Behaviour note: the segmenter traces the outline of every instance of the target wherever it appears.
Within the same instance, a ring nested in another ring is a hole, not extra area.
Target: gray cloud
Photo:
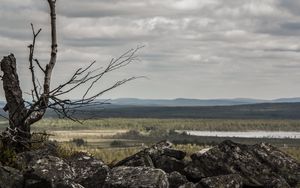
[[[121,78],[138,75],[145,75],[150,78],[138,80],[103,96],[111,98],[120,97],[161,98],[189,97],[202,98],[246,97],[268,98],[298,96],[300,88],[292,87],[299,83],[300,54],[298,41],[300,32],[300,16],[299,12],[300,4],[294,0],[254,0],[250,1],[242,0],[150,0],[146,1],[132,0],[58,0],[57,7],[58,16],[59,50],[58,62],[54,75],[54,85],[66,79],[75,69],[86,65],[96,59],[100,66],[104,66],[111,58],[119,55],[128,49],[140,45],[147,45],[140,53],[141,61],[107,77],[105,85]],[[18,62],[18,69],[21,75],[23,90],[28,91],[31,86],[27,60],[28,50],[26,46],[30,43],[31,37],[30,22],[34,23],[35,27],[43,29],[38,41],[38,46],[36,55],[44,65],[49,59],[49,20],[47,3],[43,1],[26,0],[22,1],[14,0],[2,0],[0,10],[0,52],[2,56],[12,52],[16,55]],[[74,98],[79,95],[75,93],[69,96]]]

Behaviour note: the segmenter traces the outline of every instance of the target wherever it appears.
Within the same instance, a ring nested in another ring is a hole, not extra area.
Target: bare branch
[[[49,94],[50,90],[50,84],[52,72],[54,67],[56,63],[57,55],[57,43],[56,24],[56,9],[55,11],[56,1],[54,0],[48,0],[48,2],[50,9],[51,27],[51,54],[49,62],[46,66],[45,72],[44,85],[44,98],[45,96],[47,101],[47,95]]]
[[[9,127],[0,137],[6,139],[13,143],[17,143],[23,148],[27,148],[31,138],[30,129],[30,125],[42,119],[49,107],[51,109],[60,116],[75,121],[82,122],[72,116],[77,109],[90,106],[108,104],[107,101],[97,101],[96,99],[103,94],[130,81],[134,80],[141,77],[131,77],[117,81],[113,84],[105,89],[99,91],[94,88],[98,85],[102,78],[111,72],[119,69],[137,60],[137,53],[143,46],[137,47],[129,50],[120,56],[111,60],[106,67],[95,68],[95,61],[91,63],[86,67],[77,69],[73,75],[68,80],[57,87],[51,90],[51,81],[52,73],[57,61],[57,51],[58,51],[56,27],[56,0],[47,0],[50,8],[51,32],[51,48],[49,61],[44,68],[35,56],[36,40],[42,29],[36,31],[32,23],[31,26],[33,39],[31,44],[28,46],[29,50],[29,68],[31,75],[31,79],[33,87],[30,93],[25,93],[32,96],[32,101],[28,102],[23,99],[16,69],[16,61],[13,54],[6,57],[0,62],[1,68],[4,74],[1,77],[3,81],[3,86],[7,103],[4,110],[8,112]],[[85,90],[81,90],[82,96],[79,100],[62,99],[64,95],[81,89],[84,85]],[[36,75],[36,71],[35,66],[44,73],[44,79],[42,85],[39,81]],[[4,119],[6,117],[0,114]]]
[[[33,59],[36,63],[40,69],[45,75],[46,72],[44,68],[43,68],[38,60],[39,59]]]
[[[36,34],[33,24],[31,23],[32,32],[33,36],[33,38],[32,45],[31,43],[28,47],[30,51],[29,54],[29,68],[31,72],[32,81],[34,94],[36,95],[33,95],[33,100],[34,100],[34,96],[35,96],[38,100],[39,96],[37,89],[36,82],[36,78],[34,70],[33,62],[34,58],[34,54],[36,39],[39,34],[41,31],[41,29],[40,28]]]

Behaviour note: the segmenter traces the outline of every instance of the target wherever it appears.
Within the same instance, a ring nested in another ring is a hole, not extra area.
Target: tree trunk
[[[16,67],[16,60],[13,54],[8,55],[10,56],[5,56],[2,60],[0,65],[3,72],[2,81],[3,79],[3,88],[5,92],[5,95],[7,103],[3,110],[8,111],[9,117],[9,128],[5,134],[14,138],[10,142],[16,142],[18,146],[18,140],[25,141],[23,140],[30,137],[30,126],[25,125],[25,121],[27,113],[27,111],[22,95],[22,90],[21,90],[17,72]]]

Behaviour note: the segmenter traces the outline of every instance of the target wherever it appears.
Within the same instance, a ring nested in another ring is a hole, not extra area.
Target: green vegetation
[[[298,161],[300,162],[300,147],[284,147],[282,148],[281,149],[281,150],[294,158]]]
[[[128,145],[126,141],[117,140],[113,140],[110,144],[111,147],[128,147]]]
[[[212,147],[207,145],[200,146],[202,145],[190,144],[177,144],[179,145],[175,145],[175,148],[186,152],[187,154],[186,159],[189,160],[190,160],[189,156],[194,153],[203,149],[206,149]]]
[[[87,146],[82,146],[78,147],[74,145],[67,143],[62,143],[64,144],[60,144],[59,149],[60,156],[64,158],[70,156],[76,152],[78,152],[82,151],[87,152],[93,156],[104,161],[107,164],[113,165],[115,163],[125,158],[134,154],[143,149],[143,147],[132,147],[110,148],[91,148]],[[190,161],[190,156],[191,154],[201,150],[204,149],[212,147],[207,145],[202,146],[194,144],[179,144],[174,147],[187,153],[186,159]],[[297,160],[300,161],[300,148],[292,147],[290,148],[281,148],[281,150],[285,152]]]
[[[172,107],[162,106],[137,106],[109,105],[105,105],[101,107],[89,107],[80,109],[74,114],[77,118],[86,119],[91,117],[98,118],[144,118],[153,118],[164,119],[168,118],[185,119],[189,118],[192,119],[208,119],[206,118],[215,119],[283,119],[287,120],[292,119],[300,119],[300,103],[266,103],[262,104],[243,105],[225,106],[195,106],[191,107],[177,106]],[[57,117],[55,113],[50,110],[47,117]]]
[[[67,157],[78,151],[88,152],[98,158],[103,160],[107,163],[113,163],[137,152],[147,145],[150,145],[160,140],[167,139],[175,143],[177,148],[186,151],[189,155],[204,148],[210,147],[228,138],[212,137],[203,137],[191,136],[184,133],[178,133],[174,130],[224,131],[246,131],[250,130],[273,131],[300,131],[300,120],[240,120],[218,119],[138,119],[116,118],[106,118],[108,119],[87,120],[82,124],[68,120],[56,119],[45,119],[39,122],[32,127],[34,132],[42,132],[50,129],[50,140],[56,140],[60,143],[59,152],[62,157]],[[287,153],[300,161],[300,148],[299,139],[251,138],[229,138],[233,141],[246,144],[255,144],[261,142],[268,142],[280,148]],[[34,134],[34,140],[47,140],[49,135],[43,134]],[[2,159],[9,158],[11,153],[8,151],[1,154]],[[38,143],[31,146],[36,149],[41,145]],[[0,121],[0,128],[4,127],[5,123]]]
[[[67,143],[61,143],[59,146],[58,150],[59,156],[63,158],[67,158],[77,152],[86,152],[90,154],[96,158],[99,159],[103,160],[106,164],[110,164],[112,165],[116,162],[123,159],[136,153],[142,149],[141,147],[135,147],[115,148],[93,148],[86,146],[81,146],[79,147],[73,144]]]
[[[62,150],[63,155],[67,155],[68,152],[81,151],[87,151],[97,157],[102,159],[109,164],[139,151],[143,145],[149,145],[163,139],[169,139],[181,149],[190,154],[201,149],[214,145],[222,141],[227,138],[211,137],[202,137],[190,136],[183,133],[179,134],[173,130],[226,131],[246,131],[250,130],[273,131],[300,131],[300,120],[246,120],[224,119],[160,119],[142,118],[138,119],[120,118],[104,118],[106,119],[86,120],[82,124],[68,120],[54,119],[44,119],[33,126],[34,131],[48,130],[52,130],[52,134],[57,135],[51,138],[63,142],[64,151]],[[291,139],[269,139],[265,138],[257,139],[230,138],[234,141],[246,144],[254,144],[260,142],[268,142],[279,147],[286,145],[291,146],[286,152],[298,159],[300,154],[300,149],[293,149],[299,147],[299,140]],[[74,144],[73,140],[84,140],[85,144],[81,145]]]
[[[84,139],[80,138],[74,138],[70,141],[73,143],[77,146],[82,146],[86,145],[86,141]]]
[[[278,131],[300,131],[300,120],[246,120],[224,119],[151,119],[153,118],[145,119],[138,119],[116,118],[104,118],[106,119],[88,120],[84,121],[82,124],[68,120],[62,119],[45,119],[39,122],[32,126],[33,130],[75,130],[98,129],[122,129],[143,131],[160,129],[163,130],[170,130],[174,129],[179,130],[195,130],[222,131],[240,131],[255,130]]]
[[[6,166],[15,166],[16,159],[16,155],[15,151],[12,150],[7,148],[0,147],[0,164],[2,164]]]

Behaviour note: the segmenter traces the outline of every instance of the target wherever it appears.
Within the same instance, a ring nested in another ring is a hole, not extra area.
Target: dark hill
[[[243,105],[225,106],[209,106],[205,107],[201,106],[195,107],[187,106],[189,107],[173,107],[151,106],[137,106],[115,105],[108,105],[96,106],[82,109],[77,111],[74,115],[78,118],[101,118],[112,117],[135,118],[208,118],[241,119],[300,119],[300,103],[264,103],[260,104]],[[48,113],[48,116],[54,116],[54,113]]]

